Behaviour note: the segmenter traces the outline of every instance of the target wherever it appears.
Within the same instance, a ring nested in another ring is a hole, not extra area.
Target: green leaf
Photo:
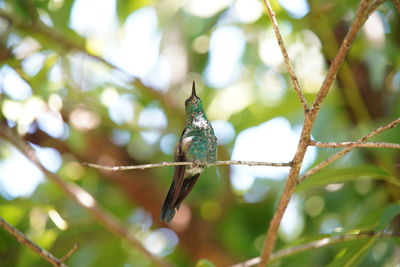
[[[54,2],[56,3],[52,3],[46,6],[47,9],[52,21],[58,30],[62,30],[64,32],[68,32],[72,31],[68,26],[73,5],[75,4],[75,1],[63,1],[61,5],[58,7],[54,7],[60,4],[55,1]]]
[[[342,169],[336,169],[324,170],[308,178],[302,182],[297,186],[296,192],[300,193],[313,188],[317,187],[321,187],[330,184],[338,183],[342,183],[355,180],[361,178],[367,178],[386,181],[400,187],[400,183],[397,179],[387,172],[379,168],[372,166],[358,166]]]
[[[376,230],[379,231],[383,231],[393,218],[400,214],[400,205],[398,204],[391,204],[393,205],[389,205],[384,211],[381,217],[380,223],[379,224]]]
[[[117,0],[117,14],[119,19],[121,23],[123,23],[129,15],[138,9],[142,7],[151,5],[153,1],[154,0]]]
[[[364,240],[359,240],[352,242],[346,243],[346,246],[341,250],[337,254],[334,261],[329,264],[328,267],[354,267],[358,265],[363,259],[365,257],[368,250],[373,244],[376,238],[372,237],[372,238]]]
[[[212,262],[206,259],[201,259],[196,263],[195,267],[216,267]]]
[[[347,243],[345,247],[338,253],[335,259],[328,267],[357,266],[363,260],[367,253],[369,248],[375,243],[376,237],[371,237],[364,240],[359,240]],[[383,231],[393,218],[399,214],[400,214],[400,204],[393,204],[390,205],[382,211],[378,212],[381,214],[379,224],[376,228],[376,231]]]

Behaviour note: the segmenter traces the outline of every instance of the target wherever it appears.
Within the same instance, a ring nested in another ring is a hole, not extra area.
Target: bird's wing
[[[186,168],[188,166],[182,165],[180,166],[175,166],[173,180],[168,192],[161,211],[161,220],[166,222],[170,222],[174,216],[175,210],[183,199],[183,196],[190,192],[191,186],[184,184]],[[185,128],[177,145],[175,150],[175,154],[174,158],[175,162],[187,162],[186,153],[193,142],[193,137],[187,135],[187,128]],[[186,192],[181,192],[183,190]]]
[[[171,205],[175,206],[177,200],[180,194],[185,176],[185,171],[187,166],[183,165],[179,166],[175,166],[174,171],[174,175],[173,180],[174,184],[174,188],[172,192],[172,197],[171,201],[172,201]],[[186,156],[186,152],[190,146],[192,142],[192,137],[189,137],[185,136],[186,131],[186,127],[182,133],[180,140],[177,145],[176,147],[175,156],[175,162],[183,162],[187,161]]]

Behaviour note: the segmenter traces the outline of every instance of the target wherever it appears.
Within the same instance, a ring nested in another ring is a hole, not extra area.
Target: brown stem
[[[76,244],[60,259],[63,263],[64,262],[72,256],[76,251],[79,247],[79,246],[80,245]]]
[[[353,147],[348,147],[331,156],[327,159],[323,161],[309,170],[298,179],[299,183],[303,181],[310,176],[321,170],[334,161],[342,157],[355,148]],[[363,142],[384,131],[395,127],[399,124],[400,124],[400,118],[397,118],[397,119],[387,124],[376,129],[365,136],[356,141],[360,142]]]
[[[268,229],[261,253],[259,267],[266,265],[275,246],[278,229],[284,213],[289,203],[291,197],[295,190],[297,179],[310,139],[312,127],[318,114],[322,104],[336,76],[338,71],[346,56],[349,49],[362,25],[369,10],[369,0],[362,0],[350,29],[346,35],[337,54],[329,68],[327,75],[321,87],[314,103],[310,111],[306,115],[303,128],[298,146],[293,160],[293,164],[290,170],[286,184],[279,202]]]
[[[400,15],[400,1],[398,0],[392,0],[396,8],[399,15]]]
[[[32,241],[21,232],[17,229],[11,225],[1,217],[0,218],[0,227],[4,228],[4,229],[12,235],[22,244],[28,247],[29,248],[44,259],[56,267],[67,267],[67,265],[63,263],[63,260],[61,260],[52,255],[51,253],[46,250],[42,248]]]

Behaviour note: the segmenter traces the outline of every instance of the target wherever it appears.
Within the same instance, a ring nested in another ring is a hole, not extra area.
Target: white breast
[[[192,166],[188,166],[186,169],[186,173],[185,176],[191,176],[201,173],[203,169],[203,167],[196,165]]]
[[[198,128],[207,128],[208,124],[207,126],[207,121],[205,119],[201,118],[200,119],[196,119],[193,121],[193,125]]]

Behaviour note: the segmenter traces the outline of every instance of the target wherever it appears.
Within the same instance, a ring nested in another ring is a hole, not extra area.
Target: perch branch
[[[314,174],[333,162],[334,161],[342,157],[355,148],[353,147],[348,147],[336,153],[320,163],[309,170],[298,179],[299,183],[303,181],[310,176]],[[358,140],[356,141],[359,142],[364,142],[367,140],[384,131],[395,127],[399,124],[400,124],[400,117],[395,120],[387,124],[376,129]]]
[[[10,142],[26,156],[49,180],[53,182],[66,194],[78,203],[83,208],[91,214],[95,220],[108,230],[117,236],[127,241],[127,243],[145,255],[158,266],[166,267],[169,266],[164,260],[155,256],[144,247],[141,242],[134,237],[124,226],[118,219],[101,208],[93,196],[80,187],[73,183],[67,182],[62,179],[57,175],[47,170],[40,162],[36,155],[34,149],[15,132],[4,124],[0,124],[0,137]]]
[[[278,24],[275,13],[274,12],[270,4],[269,0],[264,0],[264,3],[266,7],[269,16],[271,20],[276,37],[284,59],[284,61],[286,65],[295,90],[300,100],[301,104],[303,107],[305,113],[309,112],[309,107],[305,98],[302,92],[296,75],[291,65],[290,61],[289,56],[286,49],[279,29]]]
[[[194,165],[190,162],[163,162],[151,164],[138,165],[124,166],[109,166],[97,164],[90,163],[86,163],[86,162],[81,164],[87,166],[94,168],[107,170],[111,171],[115,171],[132,170],[137,169],[141,170],[159,167],[170,166]],[[247,161],[218,161],[207,166],[230,165],[239,165],[258,166],[262,166],[283,167],[291,167],[291,162],[285,163],[271,163],[267,162]]]
[[[306,115],[299,143],[293,160],[293,164],[291,168],[283,191],[272,219],[270,222],[261,253],[259,265],[261,267],[266,265],[275,246],[278,229],[284,213],[289,203],[291,197],[295,190],[300,169],[310,140],[311,132],[314,123],[321,107],[322,103],[327,95],[340,67],[344,60],[351,45],[355,39],[358,32],[362,25],[369,10],[368,8],[369,0],[362,0],[358,9],[354,20],[340,47],[338,52],[329,68],[327,75],[318,93],[315,101],[311,109]]]
[[[337,148],[342,147],[363,148],[387,148],[400,149],[400,144],[384,142],[322,142],[310,141],[309,145],[311,146],[322,147],[328,147]]]
[[[333,245],[340,243],[347,242],[360,239],[370,237],[377,238],[400,237],[400,232],[364,232],[366,233],[353,234],[349,234],[338,236],[327,237],[307,243],[302,244],[295,246],[282,249],[272,254],[270,260],[271,262],[276,261],[282,258],[306,251],[320,248]],[[260,257],[255,257],[244,262],[230,266],[233,267],[249,267],[258,264],[260,261]]]
[[[16,238],[18,242],[28,247],[29,248],[44,259],[56,267],[67,267],[67,265],[63,263],[63,260],[61,260],[52,255],[51,253],[46,250],[42,248],[32,241],[21,232],[17,229],[11,225],[1,217],[0,218],[0,226]]]

